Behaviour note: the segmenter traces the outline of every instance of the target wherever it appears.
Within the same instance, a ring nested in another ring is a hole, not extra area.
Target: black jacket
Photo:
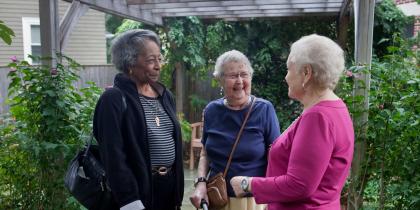
[[[152,200],[157,198],[153,198],[152,173],[147,134],[146,121],[135,83],[122,73],[116,75],[113,85],[121,89],[111,88],[105,91],[101,96],[96,106],[93,124],[94,136],[99,141],[101,157],[106,171],[108,181],[114,196],[120,207],[137,200],[141,200],[146,209],[151,209]],[[181,207],[183,195],[184,183],[181,134],[180,125],[177,119],[176,114],[175,103],[173,95],[160,83],[156,83],[151,86],[159,93],[159,100],[170,117],[174,125],[175,155],[175,160],[174,167],[177,181],[176,186],[176,193],[174,197],[176,205]],[[121,94],[124,94],[126,102],[126,110],[123,106],[123,99]]]

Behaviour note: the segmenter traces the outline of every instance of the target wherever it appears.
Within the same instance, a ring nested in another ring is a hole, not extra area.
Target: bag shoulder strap
[[[223,177],[226,177],[227,172],[230,166],[234,152],[235,151],[238,144],[241,136],[243,132],[243,130],[251,112],[254,104],[255,104],[256,98],[257,97],[252,97],[252,101],[248,111],[242,124],[238,134],[237,135],[236,139],[230,154],[229,157],[228,161],[223,174]]]
[[[123,92],[124,91],[120,91],[122,90],[116,86],[114,86],[112,87],[116,89],[121,93],[122,99],[123,111],[123,115],[124,115],[127,109],[127,105],[126,98]],[[85,152],[85,155],[87,155],[87,153],[92,143],[94,138],[93,131],[92,131],[90,135],[90,140],[87,144],[87,148]]]
[[[123,110],[124,114],[127,109],[126,97],[125,96],[122,90],[116,86],[113,86],[113,88],[117,89],[121,94],[122,98]]]

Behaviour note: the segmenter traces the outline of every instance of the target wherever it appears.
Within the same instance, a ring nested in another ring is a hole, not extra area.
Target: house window
[[[39,64],[28,57],[28,55],[39,56],[41,55],[41,46],[40,31],[40,27],[39,18],[27,17],[22,17],[23,36],[24,58],[30,63],[35,64]]]

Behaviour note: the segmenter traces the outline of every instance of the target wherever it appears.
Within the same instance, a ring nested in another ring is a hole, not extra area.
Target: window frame
[[[31,54],[32,54],[32,46],[41,46],[41,43],[32,43],[32,34],[31,27],[32,25],[36,25],[40,26],[40,22],[39,17],[22,17],[22,21],[23,43],[24,52],[23,55],[25,60],[26,60],[31,64],[33,63],[32,59],[29,59],[28,55]]]

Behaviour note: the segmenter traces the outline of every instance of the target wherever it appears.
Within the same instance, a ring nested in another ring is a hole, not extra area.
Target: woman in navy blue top
[[[233,176],[249,176],[264,177],[267,165],[267,150],[269,146],[280,134],[280,129],[278,120],[273,105],[268,101],[251,95],[251,85],[253,70],[247,57],[243,53],[233,50],[224,53],[216,60],[215,70],[213,74],[223,89],[224,97],[211,102],[206,107],[203,114],[204,118],[203,137],[202,141],[204,148],[201,153],[198,169],[198,176],[195,180],[195,190],[191,198],[193,205],[198,208],[202,199],[208,200],[206,187],[207,173],[211,177],[220,172],[224,171],[231,151],[236,138],[252,100],[256,100],[252,109],[249,118],[245,126],[238,145],[233,155],[232,162],[225,178],[227,182],[229,201],[228,205],[224,209],[258,210],[264,208],[264,206],[256,204],[252,196],[241,198],[236,198],[229,181]]]

